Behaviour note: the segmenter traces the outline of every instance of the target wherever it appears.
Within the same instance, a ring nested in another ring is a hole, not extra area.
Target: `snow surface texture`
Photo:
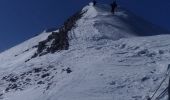
[[[49,54],[31,59],[27,62],[24,61],[28,60],[37,50],[36,45],[41,41],[45,40],[51,33],[44,32],[38,36],[31,39],[0,54],[0,95],[0,99],[5,100],[145,100],[145,96],[151,95],[163,79],[165,73],[170,60],[170,40],[169,42],[170,35],[161,35],[146,37],[137,37],[146,35],[144,34],[153,35],[167,32],[135,16],[127,11],[120,9],[117,10],[115,15],[111,14],[109,5],[98,5],[94,7],[90,5],[83,8],[82,12],[86,11],[81,19],[77,21],[76,25],[69,33],[70,45],[69,50],[64,50],[53,54]],[[167,82],[166,81],[158,92],[160,93],[167,85]],[[161,100],[164,100],[168,97],[166,97]]]

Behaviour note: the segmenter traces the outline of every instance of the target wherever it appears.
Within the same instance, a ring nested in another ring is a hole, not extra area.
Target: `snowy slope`
[[[69,42],[69,50],[60,50],[54,53],[48,53],[44,55],[33,58],[32,57],[37,51],[38,46],[40,41],[48,40],[49,36],[55,32],[43,33],[0,54],[0,99],[5,100],[142,100],[147,96],[152,94],[163,78],[170,60],[170,40],[169,42],[170,35],[158,35],[156,34],[166,34],[166,31],[143,20],[125,10],[118,8],[114,16],[110,11],[110,6],[101,4],[94,7],[91,5],[84,7],[82,11],[83,15],[76,22],[75,26],[68,32]],[[46,43],[47,47],[52,45],[53,40],[51,40]],[[159,91],[160,93],[167,85],[167,81]],[[146,37],[146,33],[148,35],[156,35],[158,36],[152,36]],[[60,29],[55,33],[59,32]]]
[[[71,35],[70,37],[74,39],[86,40],[93,40],[108,39],[117,40],[121,38],[131,37],[136,36],[141,36],[152,35],[165,34],[168,32],[164,30],[134,15],[126,10],[119,8],[118,8],[116,13],[114,16],[110,11],[110,6],[106,5],[98,5],[94,7],[92,6],[88,6],[84,7],[83,11],[87,11],[84,15],[77,23],[77,25],[78,27],[72,30]]]

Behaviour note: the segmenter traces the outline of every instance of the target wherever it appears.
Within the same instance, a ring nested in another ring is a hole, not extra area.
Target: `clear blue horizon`
[[[60,0],[62,1],[56,0],[1,0],[0,3],[0,10],[1,14],[0,19],[0,52],[5,50],[18,44],[34,36],[39,33],[40,33],[45,29],[47,28],[56,26],[57,27],[63,24],[64,21],[70,16],[83,7],[88,4],[91,0],[73,0],[75,1],[69,0]],[[158,25],[168,30],[170,30],[170,1],[168,0],[117,0],[119,5],[129,10],[135,14],[149,21],[154,24]],[[98,0],[98,2],[103,3],[110,3],[113,1],[111,0]]]

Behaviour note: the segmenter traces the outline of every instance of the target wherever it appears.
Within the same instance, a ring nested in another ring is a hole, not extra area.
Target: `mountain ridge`
[[[152,24],[149,24],[126,11],[118,8],[114,15],[110,11],[110,6],[101,4],[97,4],[96,6],[89,4],[80,12],[79,12],[66,21],[64,25],[57,30],[50,32],[45,31],[41,34],[0,54],[0,80],[1,78],[0,87],[0,98],[7,100],[141,100],[153,92],[156,87],[164,76],[164,73],[170,60],[170,49],[169,47],[170,43],[169,39],[170,35],[157,35],[165,32],[155,26],[151,29]],[[157,36],[142,36],[141,33],[144,34],[151,33]],[[161,89],[165,88],[167,84],[167,81],[164,86]]]

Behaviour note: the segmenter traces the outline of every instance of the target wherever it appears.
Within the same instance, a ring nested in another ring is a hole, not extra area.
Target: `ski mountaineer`
[[[97,2],[95,1],[97,0],[93,0],[93,6],[95,6]]]
[[[111,4],[111,11],[114,15],[115,12],[116,7],[117,9],[117,5],[116,1],[112,1],[114,2]]]

